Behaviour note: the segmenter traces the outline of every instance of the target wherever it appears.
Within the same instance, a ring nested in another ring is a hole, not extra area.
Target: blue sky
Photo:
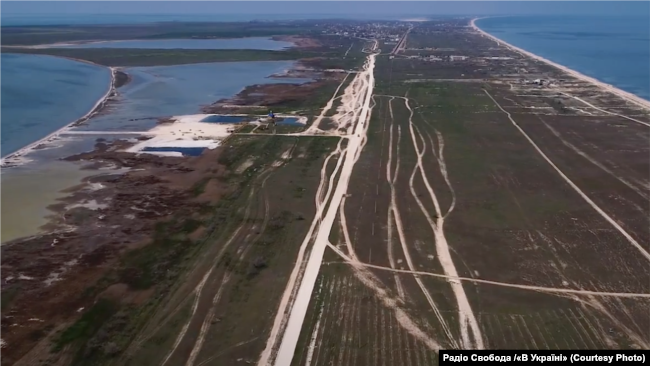
[[[107,1],[24,1],[2,1],[1,8],[3,15],[18,14],[49,14],[53,15],[96,14],[222,14],[322,14],[371,15],[375,14],[408,15],[418,14],[423,16],[427,15],[446,14],[461,15],[558,14],[611,15],[650,14],[650,2],[646,1],[547,1],[543,2],[533,1],[409,1],[356,1],[352,2],[312,1],[232,1],[131,1],[127,2]]]

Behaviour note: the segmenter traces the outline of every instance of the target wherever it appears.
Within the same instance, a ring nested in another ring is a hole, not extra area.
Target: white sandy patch
[[[62,267],[57,271],[50,273],[47,279],[42,282],[44,282],[46,287],[51,285],[55,282],[59,281],[63,278],[60,277],[67,272],[72,266],[76,265],[78,261],[75,259],[69,261],[64,263]]]
[[[67,206],[66,209],[70,210],[70,209],[82,207],[85,208],[92,210],[104,209],[108,207],[108,204],[99,203],[95,200],[88,200],[90,201],[85,201],[83,202],[70,205]]]
[[[86,189],[92,191],[98,191],[106,187],[101,183],[97,183],[91,182],[89,184],[88,182]]]
[[[154,136],[150,139],[139,143],[125,150],[131,152],[149,153],[162,156],[183,156],[180,152],[146,152],[142,150],[148,147],[154,147],[203,148],[213,149],[219,146],[222,139],[230,135],[230,130],[237,124],[199,122],[210,114],[199,114],[197,115],[188,115],[175,117],[175,122],[170,124],[160,124],[144,134]]]

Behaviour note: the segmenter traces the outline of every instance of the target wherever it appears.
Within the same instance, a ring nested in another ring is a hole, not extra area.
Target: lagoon
[[[1,125],[1,153],[3,157],[43,137],[80,118],[92,109],[95,104],[108,90],[111,78],[109,69],[89,64],[48,56],[7,54],[3,53],[0,57],[2,62],[1,105],[2,112]]]
[[[88,124],[79,129],[92,130],[117,130],[140,131],[147,130],[155,126],[159,117],[200,113],[201,107],[235,95],[247,86],[257,84],[282,83],[307,83],[311,79],[269,78],[272,74],[281,73],[293,67],[294,61],[256,61],[254,62],[227,62],[171,66],[137,67],[124,69],[133,78],[130,83],[119,89],[120,96],[110,109],[110,113],[92,118]]]
[[[259,37],[248,37],[246,38],[218,39],[175,39],[153,40],[132,40],[110,41],[95,42],[70,45],[52,45],[52,47],[61,48],[90,48],[153,49],[237,49],[264,50],[282,50],[293,46],[292,42],[276,41],[269,38]]]

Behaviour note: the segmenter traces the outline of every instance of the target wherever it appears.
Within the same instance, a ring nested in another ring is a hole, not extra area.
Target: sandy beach
[[[109,67],[111,74],[111,80],[107,91],[84,116],[68,124],[46,136],[0,159],[0,166],[3,168],[20,165],[30,161],[24,157],[40,145],[48,143],[58,138],[58,136],[76,125],[89,119],[100,112],[106,105],[109,100],[116,93],[116,78],[117,68],[113,67]]]
[[[558,69],[580,80],[591,83],[601,89],[602,91],[612,93],[633,104],[650,111],[650,102],[633,94],[622,90],[591,77],[585,75],[569,68],[529,52],[510,44],[486,32],[481,29],[476,25],[476,21],[483,18],[475,18],[471,20],[470,25],[474,30],[500,44],[502,44],[514,51],[531,58],[545,63]]]

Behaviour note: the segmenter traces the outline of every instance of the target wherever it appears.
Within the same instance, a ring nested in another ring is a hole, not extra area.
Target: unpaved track
[[[568,97],[575,99],[592,108],[604,113],[615,116],[623,118],[643,125],[650,127],[650,123],[646,122],[620,114],[608,111],[598,107],[578,97],[572,95],[565,92],[559,92],[562,94]]]
[[[509,112],[506,111],[493,97],[487,90],[484,90],[485,94],[489,97],[502,112],[506,114],[509,120],[534,148],[553,168],[591,207],[626,238],[640,253],[646,260],[650,261],[650,255],[643,246],[640,245],[637,240],[628,233],[613,219],[606,213],[595,203],[572,181],[556,166],[538,146],[514,120]]]
[[[331,98],[323,109],[318,117],[314,121],[310,127],[304,132],[307,133],[314,133],[314,131],[318,131],[321,122],[327,112],[332,108],[334,100],[336,99],[340,89],[350,75],[348,72],[345,77],[341,82],[334,93]]]
[[[436,251],[438,259],[446,275],[456,278],[458,274],[450,253],[448,244],[445,236],[443,227],[445,218],[443,215],[436,195],[425,172],[422,161],[425,152],[426,146],[424,139],[420,133],[414,126],[412,119],[414,114],[407,97],[405,103],[410,113],[409,120],[410,130],[414,148],[417,155],[417,167],[424,182],[430,197],[436,210],[436,220],[434,221],[422,204],[418,204],[431,227],[435,239]],[[464,349],[475,348],[481,349],[484,348],[483,338],[478,323],[462,285],[459,281],[450,281],[456,300],[458,308],[461,333]],[[419,202],[413,184],[414,173],[412,174],[410,182],[410,189],[415,199]],[[419,149],[416,140],[416,132],[422,143],[422,150]],[[431,149],[433,152],[433,145]]]
[[[350,177],[364,141],[374,84],[374,70],[376,54],[369,55],[363,72],[358,73],[353,81],[346,91],[351,87],[356,97],[352,100],[363,100],[360,110],[356,110],[353,115],[358,115],[358,119],[350,121],[348,128],[351,133],[345,148],[345,154],[340,176],[336,184],[336,187],[324,217],[325,204],[319,208],[314,219],[314,223],[320,222],[313,246],[295,297],[291,306],[286,299],[294,292],[295,282],[299,269],[304,264],[299,260],[291,276],[294,281],[290,280],[277,313],[273,328],[266,347],[257,365],[264,366],[270,364],[280,328],[285,321],[286,310],[290,305],[290,310],[275,359],[274,365],[289,365],[293,357],[307,309],[310,301],[323,256],[334,221],[343,197],[346,192]],[[346,108],[345,95],[342,99],[343,107]],[[312,234],[308,233],[309,240]],[[301,252],[305,251],[302,245]]]
[[[227,284],[229,279],[228,274],[218,274],[216,279],[212,275],[216,264],[233,242],[240,241],[245,244],[241,249],[240,259],[251,245],[250,234],[254,228],[244,229],[250,225],[248,218],[259,215],[260,202],[267,209],[264,215],[268,215],[268,205],[266,201],[259,202],[259,198],[262,198],[265,183],[273,170],[268,170],[260,174],[261,183],[259,188],[254,188],[250,191],[242,223],[232,234],[228,240],[221,248],[209,271],[205,274],[203,282],[209,280],[212,285],[209,291],[201,291],[206,287],[202,285],[200,290],[195,291],[195,308],[178,335],[172,347],[160,366],[167,364],[175,356],[174,360],[184,359],[187,366],[193,365],[202,346],[206,334],[210,326],[215,310],[224,288]],[[192,344],[191,352],[187,355],[176,355],[178,348],[183,342]],[[159,323],[156,329],[160,329],[170,319],[169,315],[164,322]],[[200,312],[196,311],[201,302],[205,303]],[[189,336],[187,332],[189,328],[193,330]],[[264,223],[268,222],[268,217],[264,217]],[[254,206],[256,211],[252,212]],[[195,327],[199,331],[194,331]]]
[[[338,249],[330,244],[330,248],[337,254],[343,258],[349,264],[354,266],[371,268],[391,272],[427,276],[452,280],[491,285],[505,287],[549,293],[564,294],[586,295],[603,297],[624,298],[650,298],[650,293],[636,293],[614,292],[608,292],[588,290],[581,290],[562,288],[553,288],[540,286],[524,285],[472,278],[464,277],[454,277],[442,274],[420,271],[415,271],[396,269],[356,261],[347,256]]]

